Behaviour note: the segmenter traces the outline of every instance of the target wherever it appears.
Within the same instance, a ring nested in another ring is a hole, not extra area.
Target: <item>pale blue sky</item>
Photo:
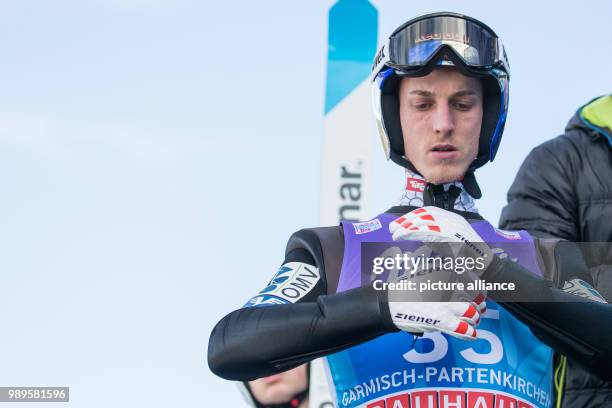
[[[260,290],[281,262],[286,239],[294,230],[317,224],[319,174],[326,49],[326,14],[331,1],[285,2],[220,2],[148,0],[36,1],[3,2],[0,23],[2,95],[0,102],[0,249],[0,308],[3,324],[0,340],[0,386],[70,385],[72,407],[142,406],[171,407],[242,406],[234,385],[212,376],[204,362],[208,335],[216,321]],[[611,92],[609,69],[612,64],[612,3],[601,0],[576,3],[532,2],[520,8],[506,10],[501,2],[455,2],[444,0],[424,9],[405,1],[378,1],[381,34],[421,12],[448,9],[486,20],[505,41],[512,68],[510,116],[497,161],[478,174],[485,194],[479,207],[495,223],[514,172],[531,147],[560,133],[575,109],[595,95]],[[373,134],[375,192],[374,213],[394,204],[402,184],[402,170],[383,160]]]

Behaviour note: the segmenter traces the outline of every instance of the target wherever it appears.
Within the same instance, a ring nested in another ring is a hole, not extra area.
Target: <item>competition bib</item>
[[[471,342],[460,340],[438,332],[426,333],[419,338],[405,332],[389,334],[327,357],[330,373],[339,407],[396,408],[517,408],[553,406],[552,381],[553,351],[536,338],[527,327],[493,301],[487,301],[487,310],[478,327],[478,340]],[[338,292],[360,286],[360,250],[362,242],[392,242],[387,226],[396,216],[384,214],[367,223],[344,223],[345,249]],[[532,243],[533,239],[526,232],[504,231],[496,229],[484,220],[471,225],[488,244],[504,252],[534,273],[540,274],[533,245],[515,246],[516,242]],[[364,225],[377,227],[364,229]]]

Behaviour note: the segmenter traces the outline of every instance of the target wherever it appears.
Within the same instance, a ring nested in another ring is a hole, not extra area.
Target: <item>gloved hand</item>
[[[425,332],[440,331],[461,339],[468,340],[473,340],[477,338],[477,334],[476,327],[480,321],[480,314],[478,309],[482,307],[474,302],[389,302],[389,307],[393,322],[400,330],[416,334]],[[485,304],[484,299],[481,299],[481,305]]]
[[[490,248],[463,217],[455,213],[431,206],[427,206],[412,211],[402,216],[390,223],[389,228],[394,241],[405,240],[421,241],[441,256],[455,258],[461,257],[475,259],[480,257],[482,267],[471,269],[477,276],[481,276],[492,261],[494,255]]]

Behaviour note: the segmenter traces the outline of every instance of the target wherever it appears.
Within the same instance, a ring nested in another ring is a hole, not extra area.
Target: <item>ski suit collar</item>
[[[431,184],[425,181],[423,177],[409,170],[406,170],[406,180],[399,203],[400,206],[406,206],[421,207],[427,205],[434,205],[443,208],[446,201],[449,208],[444,209],[451,209],[473,213],[478,213],[474,198],[465,190],[461,182],[455,182],[438,185]]]

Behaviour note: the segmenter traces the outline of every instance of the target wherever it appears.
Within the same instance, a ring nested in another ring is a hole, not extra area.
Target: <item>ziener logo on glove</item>
[[[441,321],[439,320],[425,317],[421,316],[411,315],[397,312],[394,317],[395,319],[399,319],[406,320],[419,323],[423,323],[427,324],[436,325]]]
[[[484,252],[473,243],[460,234],[456,232],[454,235],[457,239],[458,238],[464,242],[468,247],[472,249],[482,257],[485,257],[486,255]]]

